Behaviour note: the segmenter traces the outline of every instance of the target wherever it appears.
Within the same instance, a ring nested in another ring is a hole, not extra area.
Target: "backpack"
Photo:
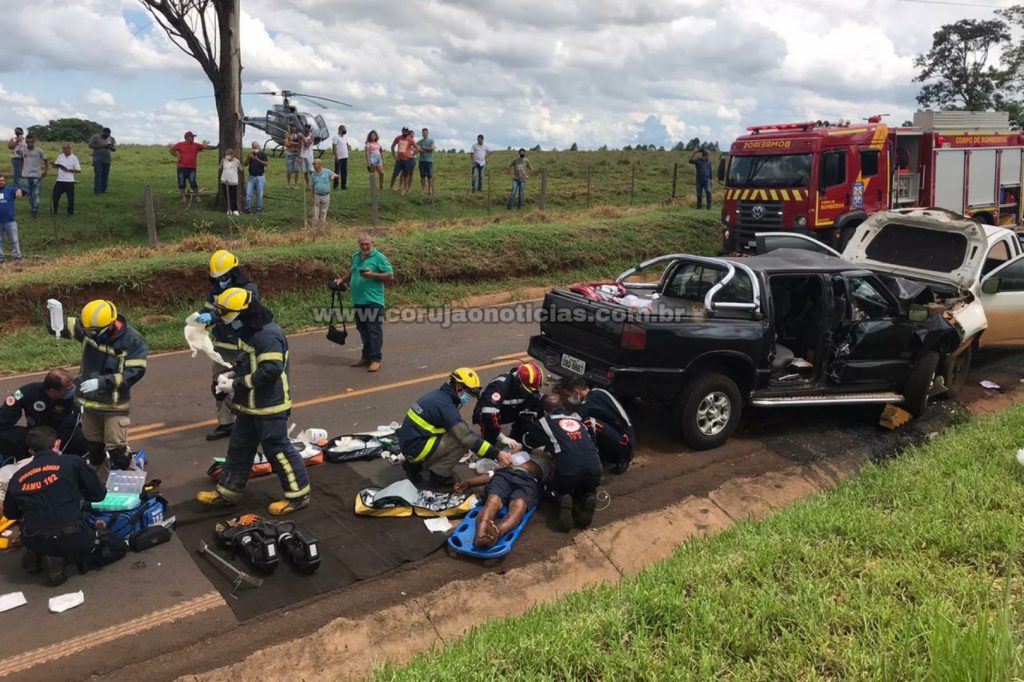
[[[106,530],[111,542],[126,543],[136,552],[170,540],[170,531],[176,519],[167,516],[168,502],[162,495],[157,494],[151,497],[144,496],[140,505],[134,509],[118,511],[91,511],[88,517],[88,523],[94,529],[98,520],[106,523]]]

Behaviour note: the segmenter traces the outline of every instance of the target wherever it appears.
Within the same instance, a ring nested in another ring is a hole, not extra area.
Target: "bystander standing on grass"
[[[427,128],[422,128],[422,137],[417,143],[417,148],[419,155],[419,172],[421,183],[421,190],[426,190],[429,197],[434,195],[433,153],[436,149],[434,141],[431,137]]]
[[[109,176],[112,159],[111,153],[116,151],[116,143],[115,138],[111,136],[111,128],[104,127],[100,133],[92,136],[89,141],[89,146],[92,151],[92,162],[94,170],[94,194],[102,194],[107,192],[109,181]]]
[[[56,158],[52,165],[58,172],[52,195],[52,212],[55,216],[59,211],[59,204],[62,196],[67,195],[67,215],[70,217],[74,215],[75,203],[75,176],[82,171],[78,157],[73,154],[71,143],[63,143],[62,148],[62,154]]]
[[[40,209],[40,196],[42,188],[42,181],[48,174],[48,167],[46,154],[36,143],[34,136],[28,135],[25,141],[25,149],[23,153],[23,164],[22,175],[26,183],[32,217],[37,217]]]
[[[348,160],[349,152],[347,138],[347,130],[344,125],[340,125],[338,129],[338,134],[332,139],[332,147],[335,159],[335,172],[337,176],[332,186],[337,189],[347,190],[348,166]]]
[[[226,150],[220,165],[220,181],[224,185],[227,210],[227,214],[236,216],[240,214],[238,193],[240,180],[241,162],[235,155],[235,151],[230,148]]]
[[[21,189],[16,187],[6,187],[6,176],[0,173],[0,264],[4,259],[4,239],[10,242],[12,256],[16,262],[22,259],[18,234],[18,228],[15,216],[15,200],[23,195]]]
[[[251,150],[246,160],[248,168],[248,174],[246,200],[246,205],[245,209],[247,213],[261,213],[263,209],[263,202],[266,178],[265,172],[269,162],[259,143],[254,141],[251,145]]]
[[[373,174],[376,173],[379,177],[379,189],[383,191],[384,177],[385,176],[382,149],[377,131],[371,130],[367,136],[364,150],[366,158],[367,170],[370,175],[370,184],[374,182]]]
[[[301,145],[299,132],[294,122],[290,122],[288,131],[284,139],[286,170],[286,184],[291,187],[293,183],[297,187],[298,185],[299,163],[298,157]]]
[[[318,229],[325,227],[330,201],[332,182],[338,175],[323,166],[322,160],[318,158],[313,161],[313,171],[310,177],[310,186],[312,198],[314,227]]]
[[[310,185],[310,175],[313,171],[314,149],[316,142],[316,138],[312,131],[311,125],[306,123],[302,133],[299,137],[300,141],[300,147],[298,163],[304,178],[305,185],[308,189]]]
[[[471,147],[470,154],[472,161],[471,182],[473,192],[482,192],[483,188],[484,174],[486,161],[492,152],[489,147],[484,141],[484,135],[481,134],[477,136],[477,142]]]
[[[14,129],[14,136],[9,139],[7,145],[11,153],[11,162],[13,170],[13,178],[12,182],[15,187],[20,187],[20,182],[22,175],[22,164],[23,160],[22,155],[25,145],[25,139],[23,130],[20,126]]]
[[[533,166],[527,157],[527,153],[524,148],[520,148],[516,157],[513,158],[508,167],[509,172],[512,176],[512,186],[507,205],[507,209],[512,210],[514,201],[516,201],[516,208],[522,208],[526,182],[530,174],[533,170]]]
[[[184,141],[176,143],[169,148],[169,153],[177,158],[177,180],[181,202],[186,204],[186,182],[190,185],[193,200],[199,200],[199,191],[197,179],[197,168],[198,154],[205,150],[216,149],[205,140],[201,143],[195,142],[195,134],[188,130],[184,135]]]

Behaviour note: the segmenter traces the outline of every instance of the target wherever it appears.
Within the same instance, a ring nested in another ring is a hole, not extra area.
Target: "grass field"
[[[264,213],[231,217],[212,209],[217,187],[217,151],[200,153],[198,177],[205,198],[187,208],[180,203],[176,185],[175,160],[164,147],[123,145],[114,153],[108,193],[97,196],[92,193],[93,171],[87,145],[74,146],[84,169],[78,177],[76,216],[48,215],[55,171],[44,182],[41,217],[31,219],[26,203],[18,209],[23,252],[32,259],[103,247],[147,244],[143,195],[145,184],[153,187],[158,234],[161,242],[174,242],[199,233],[230,238],[246,231],[288,232],[303,226],[305,192],[285,186],[284,158],[272,157],[268,170]],[[587,180],[591,175],[591,206],[662,203],[671,199],[673,164],[679,163],[677,185],[681,203],[693,198],[693,172],[688,153],[644,151],[616,152],[562,152],[531,152],[536,172],[527,185],[525,212],[538,207],[542,169],[547,171],[546,211],[578,210],[588,206]],[[409,197],[385,189],[379,200],[380,219],[385,226],[412,220],[435,224],[468,217],[504,213],[511,180],[505,170],[514,152],[497,150],[487,163],[490,191],[475,194],[470,191],[470,162],[468,154],[435,153],[436,196],[432,199],[421,191],[417,174]],[[334,192],[330,212],[331,222],[342,227],[370,224],[369,178],[361,161],[361,151],[351,152],[348,192]],[[59,153],[59,145],[44,142],[41,146],[52,161]],[[333,167],[333,156],[329,152],[324,156],[325,166]],[[388,159],[386,185],[393,165]]]
[[[583,591],[558,602],[529,610],[525,615],[483,625],[437,654],[419,656],[407,667],[382,669],[374,680],[786,680],[890,680],[989,681],[1018,679],[1023,672],[1020,627],[1024,613],[1021,549],[1024,470],[1013,460],[1024,432],[1024,408],[1017,407],[995,417],[963,425],[887,464],[871,466],[830,493],[809,499],[759,523],[744,522],[713,538],[685,543],[668,559],[621,583]]]

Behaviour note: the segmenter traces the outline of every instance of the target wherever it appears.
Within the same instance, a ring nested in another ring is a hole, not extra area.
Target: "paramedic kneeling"
[[[4,516],[22,521],[22,540],[26,550],[22,560],[23,567],[31,573],[40,572],[45,564],[49,584],[58,585],[66,581],[65,562],[100,565],[121,558],[125,553],[125,546],[104,548],[102,561],[93,561],[91,555],[98,553],[101,543],[98,533],[86,523],[83,501],[100,502],[106,495],[106,490],[96,474],[83,458],[76,456],[62,456],[57,453],[61,445],[52,427],[35,427],[26,436],[27,449],[34,456],[31,462],[16,472],[11,480],[3,506]]]

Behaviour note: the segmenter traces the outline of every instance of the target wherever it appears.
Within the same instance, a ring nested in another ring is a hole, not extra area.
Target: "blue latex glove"
[[[204,325],[208,325],[212,322],[213,318],[212,313],[208,312],[203,312],[196,317],[195,322]]]

